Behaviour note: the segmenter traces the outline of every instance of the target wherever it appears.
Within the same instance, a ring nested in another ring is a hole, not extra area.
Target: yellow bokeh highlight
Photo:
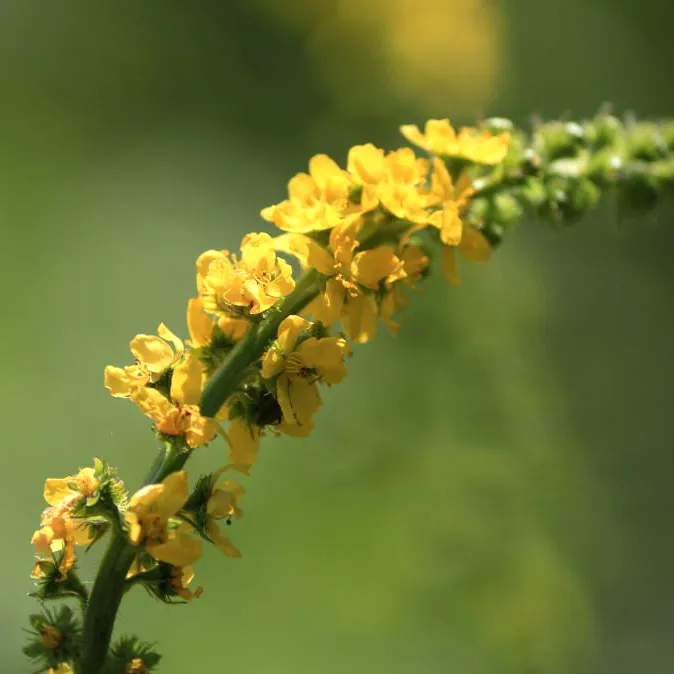
[[[482,111],[493,97],[501,80],[504,42],[500,13],[494,2],[479,0],[328,0],[309,4],[302,0],[286,0],[259,5],[300,33],[307,44],[310,59],[340,109],[361,114],[376,114],[378,108],[395,103],[411,104],[440,113],[450,108],[454,116],[464,114],[474,115]]]

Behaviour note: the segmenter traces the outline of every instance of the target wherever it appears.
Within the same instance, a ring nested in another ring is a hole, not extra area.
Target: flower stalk
[[[651,210],[674,185],[674,123],[625,123],[607,114],[579,124],[557,121],[538,125],[531,135],[516,130],[508,120],[494,119],[456,133],[447,120],[429,120],[423,131],[411,124],[400,127],[405,138],[429,155],[421,158],[409,147],[387,153],[371,144],[350,148],[345,169],[323,154],[311,158],[308,171],[290,180],[288,199],[262,210],[261,216],[282,231],[276,236],[255,232],[243,238],[240,255],[209,249],[197,259],[197,294],[186,307],[189,339],[186,343],[161,323],[155,335],[139,334],[130,342],[133,365],[105,368],[105,385],[113,397],[130,400],[148,417],[163,447],[138,492],[129,496],[114,469],[101,460],[69,477],[45,481],[44,497],[48,504],[32,540],[38,554],[33,572],[40,601],[77,598],[83,611],[81,626],[68,607],[31,617],[34,639],[23,651],[50,674],[107,674],[154,671],[160,658],[151,645],[129,635],[110,646],[116,615],[125,591],[139,584],[160,600],[173,604],[198,599],[203,589],[190,590],[194,564],[206,543],[232,558],[241,554],[220,526],[240,518],[244,486],[226,476],[234,472],[249,476],[264,435],[308,436],[322,402],[320,387],[342,382],[351,345],[371,341],[380,321],[395,334],[409,294],[428,276],[434,256],[439,257],[443,274],[453,286],[459,283],[459,259],[485,263],[510,229],[527,211],[553,227],[573,222],[595,206],[606,192],[615,192],[624,213]],[[227,463],[196,481],[191,491],[185,466],[192,452],[220,437],[226,439]],[[110,538],[89,596],[77,574],[76,546],[92,546],[108,534]],[[294,257],[305,271],[295,283],[291,265],[283,256]]]

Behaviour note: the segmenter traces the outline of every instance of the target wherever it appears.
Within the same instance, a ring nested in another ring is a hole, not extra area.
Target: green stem
[[[239,384],[246,369],[262,355],[270,343],[276,338],[279,325],[288,316],[299,313],[319,292],[326,278],[314,269],[310,269],[303,274],[292,293],[276,308],[270,311],[269,315],[255,327],[251,327],[245,336],[241,339],[215,371],[204,388],[201,403],[201,414],[207,417],[214,417],[227,399]]]
[[[110,543],[100,565],[91,593],[84,618],[81,654],[76,670],[78,674],[100,674],[105,664],[117,613],[124,592],[126,576],[137,552],[137,547],[130,543],[125,533],[119,526],[115,525]],[[145,479],[143,485],[155,484],[171,473],[181,469],[191,454],[187,449],[168,444],[161,452]]]

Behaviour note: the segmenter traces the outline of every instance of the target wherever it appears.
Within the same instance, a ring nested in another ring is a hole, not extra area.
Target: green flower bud
[[[612,148],[608,147],[591,157],[587,167],[586,176],[599,185],[607,185],[615,182],[624,163],[622,157]]]
[[[518,195],[522,202],[535,210],[540,208],[547,198],[546,190],[543,182],[540,178],[530,177],[518,190]]]
[[[538,149],[543,156],[550,160],[566,157],[574,157],[584,142],[584,128],[575,122],[551,122],[540,127],[534,135],[534,147]]]
[[[523,213],[523,209],[518,200],[513,194],[505,192],[503,193],[498,193],[493,197],[491,205],[491,211],[488,217],[488,222],[491,221],[506,225],[520,218]]]
[[[652,161],[666,156],[667,152],[667,146],[660,132],[659,127],[655,124],[647,122],[643,122],[635,125],[628,131],[627,138],[627,146],[629,155],[633,158],[644,161]]]
[[[596,117],[593,121],[586,123],[585,128],[587,141],[597,149],[608,147],[614,147],[620,143],[624,129],[623,123],[617,117],[610,115],[601,115]]]
[[[512,121],[506,118],[498,117],[493,117],[485,120],[481,123],[481,128],[489,132],[493,135],[499,135],[505,133],[512,133],[514,129],[514,126]]]
[[[546,184],[547,199],[539,209],[539,213],[545,218],[550,218],[554,223],[569,222],[577,219],[598,203],[601,193],[598,187],[590,180],[586,178],[571,178],[555,177]]]

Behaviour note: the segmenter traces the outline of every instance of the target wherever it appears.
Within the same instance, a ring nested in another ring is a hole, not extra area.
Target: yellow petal
[[[173,351],[169,345],[164,340],[157,336],[153,335],[139,334],[130,343],[130,349],[136,360],[149,372],[155,375],[161,374],[172,364],[174,357]]]
[[[403,267],[393,248],[389,246],[380,246],[376,248],[358,253],[353,259],[351,266],[351,270],[354,277],[361,284],[369,288],[376,289],[380,281],[393,274]]]
[[[247,424],[243,418],[237,418],[230,422],[227,431],[227,435],[230,448],[230,465],[236,470],[244,474],[249,474],[249,470],[254,463],[259,449],[260,441],[260,429],[256,426]]]
[[[284,252],[297,258],[303,267],[315,268],[322,274],[329,276],[335,273],[335,262],[331,254],[313,239],[302,234],[290,233],[278,236],[274,240],[274,244],[277,251]]]
[[[375,298],[370,295],[360,294],[354,297],[349,297],[342,311],[342,325],[348,337],[355,343],[365,343],[373,338],[376,332],[377,326],[377,306]]]
[[[127,514],[132,513],[140,517],[150,511],[163,492],[166,487],[162,484],[153,484],[140,488],[131,498],[127,506]]]
[[[177,532],[165,543],[154,545],[147,545],[147,551],[159,560],[180,567],[191,565],[202,556],[202,546],[201,541],[183,532]]]
[[[288,190],[290,198],[302,201],[307,201],[316,195],[317,188],[316,183],[312,177],[305,173],[299,173],[289,180]]]
[[[200,400],[203,384],[205,374],[203,364],[199,359],[195,352],[191,351],[187,355],[174,369],[171,381],[171,399],[175,402],[182,405],[198,405]]]
[[[161,483],[164,487],[163,492],[159,494],[154,504],[153,511],[158,513],[166,518],[173,516],[184,504],[187,500],[189,495],[187,471],[182,470],[169,474]]]
[[[210,538],[218,549],[228,556],[237,558],[241,556],[240,552],[234,545],[230,539],[222,533],[216,523],[211,521],[207,527],[207,533]]]
[[[322,338],[324,339],[310,338],[300,344],[297,352],[302,358],[307,367],[314,369],[324,382],[331,384],[339,383],[346,374],[344,358],[348,351],[348,345],[345,339],[334,337]]]
[[[311,325],[310,321],[296,315],[290,315],[282,321],[279,326],[277,343],[280,351],[285,354],[289,354],[293,352],[302,331],[307,330]]]
[[[305,378],[291,378],[286,375],[280,375],[277,384],[277,394],[278,402],[282,410],[285,423],[301,426],[307,426],[311,424],[313,415],[320,408],[322,401],[316,383]]]
[[[451,285],[458,286],[460,283],[460,277],[455,247],[443,246],[441,253],[441,263],[442,271],[446,279]]]
[[[275,271],[276,277],[264,286],[264,290],[266,294],[273,298],[277,298],[284,297],[290,293],[295,288],[295,283],[292,277],[292,267],[288,262],[282,259],[277,259],[276,262],[277,267]]]
[[[200,347],[208,345],[211,340],[212,332],[214,325],[212,318],[204,312],[202,302],[200,298],[193,298],[188,301],[187,316],[188,329],[190,334],[191,344],[195,347]]]
[[[124,369],[112,366],[106,366],[104,374],[104,385],[113,397],[128,397],[137,389],[145,385],[150,380],[147,376],[143,374],[137,366],[129,366]]]
[[[385,170],[384,151],[369,143],[367,144],[354,146],[349,151],[347,159],[347,168],[350,173],[361,181],[366,184],[377,184],[382,178]]]
[[[345,299],[346,289],[339,279],[331,278],[326,281],[325,289],[322,295],[318,296],[312,305],[311,310],[314,319],[321,322],[328,327],[339,319]]]
[[[173,404],[161,393],[157,389],[151,388],[143,388],[133,391],[131,398],[138,406],[141,411],[153,420],[156,424],[160,424],[174,409]]]
[[[252,270],[257,270],[262,272],[271,273],[275,266],[276,258],[274,250],[272,237],[266,233],[249,233],[243,239],[241,243],[241,257],[243,262],[246,267]]]
[[[441,242],[446,245],[455,246],[462,240],[463,224],[459,215],[458,205],[454,202],[445,202],[443,207],[440,234]]]
[[[164,340],[173,344],[175,352],[175,355],[174,359],[180,356],[184,351],[184,346],[182,340],[179,338],[162,323],[158,327],[158,335]]]
[[[319,189],[325,190],[328,183],[331,179],[341,175],[342,171],[335,161],[325,154],[319,154],[312,157],[309,162],[309,172]]]
[[[127,509],[124,518],[129,530],[128,535],[129,535],[129,539],[134,545],[138,545],[142,538],[142,526],[139,515],[135,511]],[[156,487],[161,485],[152,485]]]
[[[51,506],[55,506],[62,502],[64,499],[72,496],[74,492],[68,485],[71,479],[48,479],[45,481],[44,492],[44,497],[46,502]]]
[[[485,262],[489,260],[491,256],[491,248],[488,241],[480,231],[467,225],[463,230],[461,241],[458,247],[463,257],[472,262]]]
[[[410,142],[415,145],[423,147],[424,143],[424,136],[421,132],[418,126],[413,124],[409,124],[405,125],[401,125],[400,130],[401,134]]]
[[[197,273],[198,277],[205,278],[209,272],[210,265],[215,260],[225,258],[225,251],[219,251],[211,249],[206,251],[199,256],[196,261]]]
[[[218,431],[218,424],[213,419],[201,416],[197,405],[195,404],[192,409],[189,419],[189,424],[185,432],[185,435],[188,446],[193,449],[208,443],[214,439]],[[223,412],[222,407],[218,414]]]

